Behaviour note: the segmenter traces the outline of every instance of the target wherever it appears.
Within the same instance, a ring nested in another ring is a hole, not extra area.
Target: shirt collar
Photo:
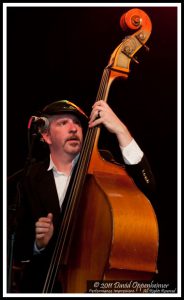
[[[52,159],[51,154],[50,155],[50,161],[49,166],[47,170],[48,171],[53,170],[58,173],[61,174],[66,174],[63,172],[58,171]],[[78,160],[79,156],[79,154],[77,154],[77,156],[73,159],[72,164],[72,170],[73,168],[76,164]]]

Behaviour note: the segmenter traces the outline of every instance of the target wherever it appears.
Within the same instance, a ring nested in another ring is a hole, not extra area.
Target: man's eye
[[[63,121],[58,121],[57,124],[58,126],[62,126],[67,124],[67,120],[61,120]]]
[[[81,127],[81,122],[78,120],[76,120],[73,122]]]

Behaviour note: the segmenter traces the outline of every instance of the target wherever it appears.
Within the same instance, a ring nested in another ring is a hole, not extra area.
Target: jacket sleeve
[[[137,186],[145,195],[151,202],[155,207],[156,203],[156,184],[155,179],[153,174],[149,163],[145,155],[143,155],[142,159],[138,164],[130,165],[125,164],[125,167],[127,172],[132,178]]]
[[[15,232],[14,253],[14,260],[17,261],[26,261],[31,259],[33,254],[33,245],[35,236],[34,227],[34,223],[31,214],[31,210],[29,206],[29,201],[28,203],[26,195],[24,192],[23,185],[19,184],[17,196],[18,197],[19,205],[17,213],[16,224]]]

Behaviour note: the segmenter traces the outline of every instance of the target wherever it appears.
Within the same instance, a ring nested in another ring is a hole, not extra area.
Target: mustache
[[[65,144],[67,141],[77,141],[81,142],[80,138],[76,135],[73,135],[69,137],[65,140]]]

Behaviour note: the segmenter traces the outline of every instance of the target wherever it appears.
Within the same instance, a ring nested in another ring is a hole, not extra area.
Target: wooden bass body
[[[87,292],[87,280],[150,280],[157,271],[158,237],[158,226],[156,216],[153,208],[150,202],[138,188],[122,167],[113,164],[104,160],[96,152],[96,163],[89,170],[84,187],[80,202],[79,213],[77,220],[67,266],[66,280],[67,284],[65,288],[67,293],[83,293]]]

